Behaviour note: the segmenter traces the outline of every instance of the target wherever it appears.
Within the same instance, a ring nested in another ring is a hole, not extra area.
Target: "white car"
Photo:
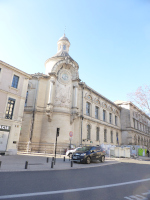
[[[66,151],[66,156],[67,156],[71,157],[74,151],[75,152],[78,148],[78,150],[82,147],[77,147],[77,148],[69,150]]]

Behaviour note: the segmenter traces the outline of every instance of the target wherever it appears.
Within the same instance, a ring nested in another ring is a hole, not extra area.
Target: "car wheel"
[[[91,158],[89,157],[87,157],[86,162],[88,164],[90,164],[91,160]]]
[[[103,155],[101,158],[101,162],[104,162],[105,161],[105,157]]]

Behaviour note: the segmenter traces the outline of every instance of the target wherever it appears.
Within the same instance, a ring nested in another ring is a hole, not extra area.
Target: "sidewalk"
[[[0,172],[7,172],[26,171],[36,171],[55,170],[66,170],[86,168],[97,167],[102,167],[108,165],[117,164],[122,162],[129,163],[146,164],[150,164],[150,157],[144,157],[140,156],[136,158],[111,158],[106,155],[105,161],[106,162],[102,163],[98,161],[90,163],[92,164],[87,164],[73,163],[73,165],[71,168],[71,162],[68,157],[69,156],[62,155],[58,155],[57,154],[55,166],[54,164],[52,169],[51,167],[51,163],[53,155],[48,155],[36,153],[28,154],[18,153],[18,155],[4,156],[0,156],[1,165],[0,170]],[[25,162],[28,161],[28,166],[26,170],[25,168]],[[64,158],[65,156],[65,160],[64,162]],[[48,157],[48,161],[47,163],[47,159]]]
[[[85,164],[73,163],[73,165],[71,168],[71,162],[68,157],[68,156],[63,155],[58,155],[57,154],[55,166],[54,164],[52,169],[51,166],[52,157],[55,155],[36,154],[17,154],[19,155],[4,156],[0,156],[1,165],[0,170],[0,172],[4,172],[23,171],[31,171],[58,170],[78,169],[82,168],[95,167],[102,166],[120,163],[114,159],[108,158],[106,156],[106,159],[104,163],[99,162],[99,161],[89,164],[90,165]],[[25,162],[28,161],[28,166],[26,170],[25,168]],[[49,158],[48,163],[47,162],[47,158]],[[64,156],[65,156],[65,162],[64,160]]]

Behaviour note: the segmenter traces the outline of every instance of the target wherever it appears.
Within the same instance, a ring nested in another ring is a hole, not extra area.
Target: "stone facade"
[[[7,154],[15,154],[17,151],[17,147],[19,139],[22,122],[25,101],[29,78],[31,78],[31,76],[20,70],[2,61],[0,61],[0,153]]]
[[[149,148],[150,146],[150,117],[148,116],[131,102],[119,101],[114,102],[119,106],[121,107],[121,122],[122,140],[122,144],[141,145]]]
[[[38,73],[32,75],[32,79],[29,81],[26,104],[24,112],[23,122],[21,131],[19,147],[20,150],[25,150],[26,146],[30,145],[31,150],[41,152],[46,151],[52,153],[56,139],[56,132],[57,128],[61,128],[58,139],[58,147],[63,150],[69,146],[70,142],[77,146],[85,144],[89,144],[98,145],[103,143],[106,144],[121,144],[121,136],[120,113],[120,107],[92,89],[79,79],[79,64],[71,58],[68,52],[69,52],[70,43],[68,39],[65,35],[58,40],[58,51],[56,55],[50,58],[45,63],[46,75]],[[71,139],[68,133],[73,132],[73,136]]]

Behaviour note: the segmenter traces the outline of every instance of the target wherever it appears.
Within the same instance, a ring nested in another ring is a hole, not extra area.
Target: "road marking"
[[[80,188],[73,189],[61,190],[54,191],[40,192],[34,193],[18,194],[8,195],[0,196],[0,199],[8,199],[15,198],[26,197],[35,196],[46,195],[57,194],[64,193],[77,192],[91,190],[97,189],[101,189],[120,186],[131,184],[134,184],[144,182],[150,181],[150,178],[146,179],[138,180],[128,182],[120,183],[112,184],[108,185],[96,186],[92,187]]]
[[[139,195],[135,195],[135,196],[124,197],[125,199],[132,200],[146,200],[148,199],[143,196]],[[150,194],[150,190],[149,192],[143,193],[142,194],[142,195],[146,195]]]
[[[145,197],[144,197],[140,195],[137,195],[135,196],[123,197],[129,200],[145,200]]]

